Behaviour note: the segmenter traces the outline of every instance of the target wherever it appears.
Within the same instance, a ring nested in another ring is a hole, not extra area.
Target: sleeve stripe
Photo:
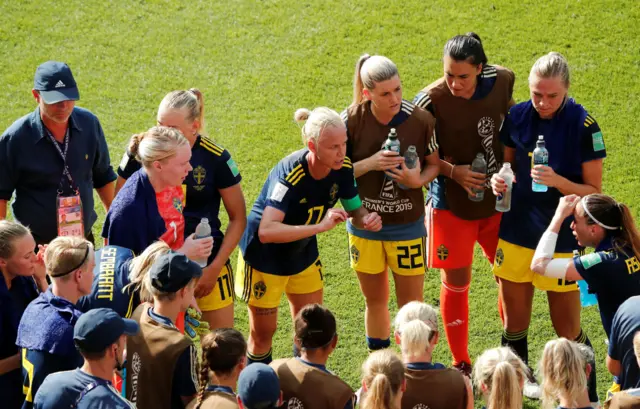
[[[224,151],[224,149],[214,144],[207,142],[203,139],[201,139],[200,144],[204,149],[217,155],[217,156],[221,156]]]
[[[289,173],[285,179],[286,181],[290,182],[300,174],[300,173],[304,174],[304,169],[302,169],[302,164],[299,164],[290,172]]]
[[[417,96],[414,104],[422,108],[426,109],[426,107],[430,105],[431,101],[431,100],[428,94],[420,92]]]
[[[352,162],[350,158],[346,156],[344,157],[344,161],[345,163],[349,163],[351,164]]]
[[[340,116],[342,120],[345,124],[347,123],[348,115],[347,109],[345,109],[345,110],[341,112]]]
[[[299,172],[299,176],[297,176],[294,180],[290,181],[291,185],[294,186],[305,176],[305,174],[304,170],[301,172]]]
[[[587,117],[585,119],[584,126],[587,127],[591,125],[595,122],[595,119],[589,115],[587,115]]]
[[[352,168],[352,165],[345,162],[346,163],[343,163],[342,167],[345,168]]]
[[[402,100],[401,106],[401,110],[407,114],[407,115],[411,115],[414,109],[415,105],[412,103],[408,101],[404,100]]]

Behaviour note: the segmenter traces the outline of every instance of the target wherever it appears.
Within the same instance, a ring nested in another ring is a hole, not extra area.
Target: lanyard
[[[89,383],[82,391],[74,403],[71,407],[71,409],[73,409],[77,408],[81,400],[91,391],[97,387],[102,386],[104,386],[108,384],[108,382],[101,380],[100,381],[96,380],[96,381]]]
[[[78,195],[78,190],[75,186],[75,184],[68,168],[66,159],[69,145],[69,128],[67,128],[64,139],[64,152],[60,147],[58,143],[54,137],[49,130],[45,128],[48,135],[52,143],[58,152],[63,161],[63,173],[67,178],[69,183],[69,187]],[[60,195],[63,193],[61,188],[62,180],[61,180],[59,185],[58,194]]]

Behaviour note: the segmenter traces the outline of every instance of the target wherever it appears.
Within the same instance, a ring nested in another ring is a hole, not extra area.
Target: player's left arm
[[[379,231],[382,227],[382,221],[380,217],[377,213],[368,211],[363,205],[357,189],[357,183],[355,179],[354,169],[348,165],[345,164],[341,170],[340,188],[339,195],[343,209],[349,214],[350,222],[357,228],[372,231]]]

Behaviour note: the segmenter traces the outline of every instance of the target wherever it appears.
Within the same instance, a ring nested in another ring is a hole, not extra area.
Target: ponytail
[[[397,67],[389,58],[377,55],[371,56],[364,54],[357,60],[354,78],[354,92],[352,106],[358,105],[364,102],[363,89],[373,90],[376,84],[390,79],[399,75]]]
[[[391,385],[389,379],[383,374],[376,374],[367,388],[367,392],[362,403],[362,407],[368,409],[387,409],[392,408],[392,399],[393,395]]]
[[[452,38],[445,44],[444,51],[444,56],[447,56],[456,61],[464,61],[476,66],[481,64],[484,68],[488,63],[488,59],[485,53],[480,37],[476,33],[470,32],[464,35],[458,35]]]
[[[209,382],[209,368],[205,365],[201,365],[201,369],[199,375],[199,383],[197,395],[196,399],[196,403],[193,409],[200,409],[203,402],[204,394]]]
[[[197,119],[200,125],[197,131],[200,134],[204,132],[205,125],[204,110],[204,98],[202,93],[199,89],[195,88],[190,88],[189,91],[196,96],[198,104],[197,103],[197,108],[198,114],[192,119]],[[192,113],[193,114],[195,113],[195,109]]]
[[[622,244],[625,244],[631,248],[634,256],[640,261],[640,233],[637,228],[630,209],[624,204],[618,202],[618,206],[621,213],[621,223],[622,227],[620,237]],[[617,245],[615,241],[613,245]],[[615,250],[618,250],[617,246]]]
[[[167,94],[160,103],[158,110],[158,116],[162,112],[169,110],[184,110],[186,122],[192,123],[198,120],[199,126],[195,133],[203,135],[205,126],[204,113],[204,100],[202,92],[196,88],[192,88],[188,90],[183,90],[173,91]]]
[[[125,291],[129,289],[134,292],[138,291],[141,302],[152,302],[153,299],[147,287],[144,285],[146,276],[151,267],[155,262],[157,258],[171,251],[169,247],[164,241],[160,240],[147,247],[139,256],[134,257],[130,264],[129,279],[129,284],[126,285],[123,290]]]
[[[128,148],[129,154],[134,157],[145,167],[149,167],[153,162],[167,159],[175,155],[178,149],[182,146],[189,144],[188,140],[176,129],[163,126],[155,126],[143,133],[137,134],[132,136]]]
[[[424,322],[420,320],[413,320],[401,326],[399,331],[400,335],[402,353],[405,360],[422,355],[430,347],[431,341],[438,331],[433,329]]]
[[[394,401],[401,390],[404,380],[404,365],[398,356],[393,352],[389,350],[381,350],[372,353],[362,366],[363,376],[362,381],[365,392],[364,397],[360,406],[363,409],[394,409]]]
[[[522,407],[522,391],[520,387],[520,380],[515,368],[508,362],[502,361],[497,364],[493,375],[487,405],[487,409],[516,409]]]
[[[364,88],[363,82],[361,76],[361,70],[363,65],[371,56],[366,53],[360,56],[356,64],[354,78],[354,83],[353,100],[352,104],[353,106],[361,104],[363,101],[363,94],[362,92]]]
[[[559,338],[548,342],[545,346],[539,365],[540,370],[543,380],[541,385],[542,393],[542,406],[549,409],[554,408],[560,397],[564,397],[571,400],[575,404],[578,397],[587,389],[587,376],[586,371],[587,363],[594,357],[588,347],[583,350],[577,342],[571,341],[565,338]]]

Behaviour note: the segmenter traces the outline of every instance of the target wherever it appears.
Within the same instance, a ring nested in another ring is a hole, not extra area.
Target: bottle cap
[[[538,138],[538,140],[544,140],[544,136],[543,135],[539,135]]]
[[[204,217],[202,219],[201,217],[201,222],[199,223],[207,223],[207,224],[209,223],[208,218]]]

